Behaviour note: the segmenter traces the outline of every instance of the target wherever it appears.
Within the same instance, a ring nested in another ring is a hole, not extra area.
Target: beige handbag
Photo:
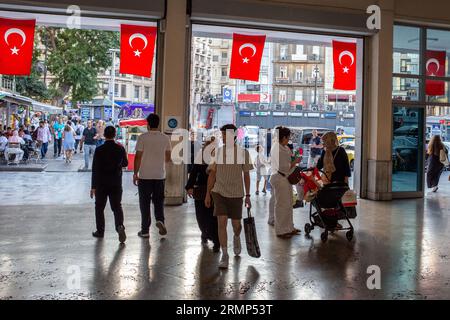
[[[443,165],[447,167],[448,165],[449,167],[449,162],[447,154],[444,149],[441,149],[440,152],[440,161]]]

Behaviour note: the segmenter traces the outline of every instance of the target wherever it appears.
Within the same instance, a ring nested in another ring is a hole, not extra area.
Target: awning
[[[148,123],[146,119],[129,119],[127,120],[120,120],[119,122],[119,126],[121,127],[138,126],[147,126]]]
[[[112,102],[112,101],[106,98],[102,99],[94,99],[90,101],[80,103],[79,106],[82,107],[111,107],[113,103]],[[114,106],[118,108],[121,108],[119,107],[121,106],[116,103],[114,103]]]
[[[33,110],[36,111],[47,112],[55,114],[62,114],[63,111],[62,108],[61,108],[51,105],[35,101],[33,101],[32,104]]]
[[[13,103],[20,105],[26,105],[31,106],[34,100],[28,97],[20,95],[5,91],[0,91],[0,99],[8,102]]]

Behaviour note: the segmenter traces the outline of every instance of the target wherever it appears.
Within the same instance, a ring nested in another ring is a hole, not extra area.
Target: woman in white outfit
[[[300,233],[300,230],[294,227],[293,218],[292,195],[292,186],[287,179],[288,175],[292,172],[293,168],[301,161],[301,158],[294,158],[291,150],[288,146],[289,140],[291,133],[289,129],[284,127],[279,127],[276,129],[278,138],[272,147],[271,152],[271,167],[272,175],[270,179],[270,183],[272,187],[272,193],[269,206],[269,219],[268,223],[275,226],[275,232],[278,237],[287,238]]]

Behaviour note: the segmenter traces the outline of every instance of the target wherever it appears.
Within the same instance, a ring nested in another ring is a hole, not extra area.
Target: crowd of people
[[[89,158],[93,155],[96,148],[105,142],[104,132],[106,125],[105,121],[99,120],[96,122],[89,120],[84,123],[78,117],[57,116],[52,121],[35,119],[27,126],[23,125],[18,125],[16,130],[9,127],[4,132],[0,132],[0,152],[2,152],[7,162],[16,164],[29,159],[29,153],[37,151],[38,159],[46,159],[50,143],[53,143],[53,158],[63,158],[66,163],[71,163],[73,159],[73,155],[79,153],[84,153],[84,169],[89,169]]]

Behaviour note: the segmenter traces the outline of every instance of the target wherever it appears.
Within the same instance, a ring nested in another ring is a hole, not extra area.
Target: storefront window
[[[423,138],[423,125],[424,109],[419,107],[407,107],[395,106],[393,109],[393,129],[392,152],[393,169],[392,178],[392,192],[405,192],[418,191],[422,190],[423,164],[422,158],[424,149]]]

